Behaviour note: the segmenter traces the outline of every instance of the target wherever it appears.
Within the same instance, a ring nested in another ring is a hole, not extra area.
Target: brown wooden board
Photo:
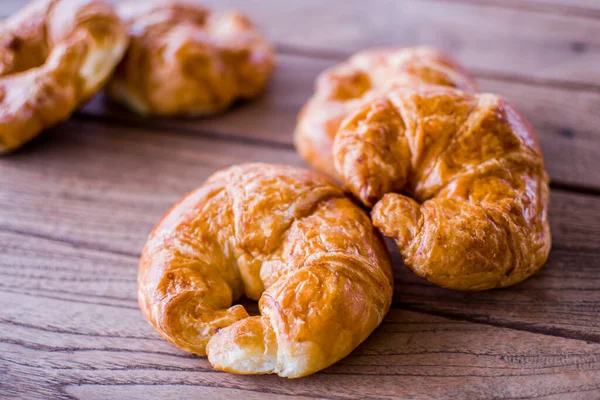
[[[551,216],[555,247],[545,269],[526,282],[510,289],[467,294],[439,289],[405,271],[396,258],[396,290],[393,309],[380,329],[348,358],[316,376],[294,382],[273,377],[240,377],[212,371],[205,359],[187,355],[161,340],[140,314],[136,300],[137,259],[146,236],[163,212],[183,194],[199,185],[212,171],[242,161],[264,161],[297,165],[301,163],[294,151],[185,133],[138,129],[85,121],[70,121],[52,130],[14,155],[0,159],[0,209],[8,211],[0,214],[0,300],[1,390],[8,394],[28,393],[42,397],[162,397],[174,390],[179,395],[262,398],[290,393],[307,397],[354,398],[397,396],[421,396],[525,397],[556,394],[582,398],[598,390],[600,342],[600,276],[594,272],[600,257],[596,248],[600,237],[600,203],[592,196],[553,190]]]
[[[600,125],[600,91],[581,88],[563,87],[495,78],[485,76],[478,79],[482,90],[501,94],[515,104],[534,126],[539,137],[543,152],[548,160],[547,167],[552,180],[558,185],[580,186],[600,190],[600,173],[588,173],[592,171],[600,171],[600,135],[598,129]],[[195,132],[251,141],[258,144],[276,144],[291,149],[296,117],[300,109],[313,92],[314,80],[318,73],[339,61],[318,59],[301,56],[279,55],[279,64],[274,77],[265,94],[255,101],[241,104],[223,115],[201,119],[150,119],[138,116],[99,95],[80,111],[80,115],[151,128]]]
[[[472,70],[537,80],[541,79],[580,85],[600,86],[600,28],[598,6],[587,7],[563,0],[493,1],[455,0],[423,0],[417,1],[399,0],[349,0],[341,1],[305,0],[291,3],[286,1],[201,0],[197,1],[217,10],[236,8],[245,12],[282,48],[314,54],[333,55],[345,55],[369,46],[405,46],[419,44],[430,44],[451,52]],[[19,9],[27,1],[3,0],[0,14],[8,15]]]
[[[401,310],[392,310],[380,328],[350,356],[325,371],[303,379],[288,380],[270,376],[237,376],[213,371],[205,359],[184,354],[161,339],[144,320],[138,310],[105,305],[90,305],[28,294],[14,294],[3,292],[0,296],[0,306],[19,301],[18,315],[2,319],[0,328],[3,338],[0,347],[4,364],[3,379],[5,395],[28,393],[30,398],[189,398],[280,398],[292,395],[298,398],[466,398],[528,398],[554,395],[558,398],[593,398],[599,393],[598,344],[454,320]],[[50,315],[64,328],[54,329],[39,325],[39,320]],[[115,325],[115,319],[128,322]]]
[[[307,0],[297,3],[262,1],[249,3],[244,0],[210,0],[202,2],[218,9],[238,8],[248,13],[277,44],[309,54],[345,55],[366,47],[377,46],[405,46],[417,44],[430,44],[449,51],[472,70],[531,79],[541,79],[575,84],[600,85],[600,70],[596,67],[600,61],[600,22],[589,15],[573,15],[558,11],[549,14],[546,6],[521,8],[505,7],[500,0],[493,6],[475,1],[444,1],[434,0],[406,1],[388,0],[324,2],[320,0]]]
[[[67,398],[100,399],[177,398],[245,399],[314,398],[501,398],[600,399],[600,116],[600,3],[589,0],[432,0],[416,1],[374,0],[278,2],[274,1],[208,0],[202,2],[222,10],[234,6],[247,12],[277,44],[279,67],[266,93],[257,100],[239,105],[223,115],[201,119],[143,119],[97,96],[69,121],[51,130],[12,155],[0,159],[0,398],[30,399]],[[162,340],[140,314],[136,296],[138,256],[149,232],[169,206],[217,170],[239,162],[258,161],[304,166],[291,145],[297,111],[311,94],[315,75],[358,49],[378,45],[434,44],[448,50],[473,70],[483,90],[500,93],[514,103],[533,124],[540,138],[552,182],[550,217],[554,245],[547,264],[537,275],[511,288],[480,293],[455,292],[436,287],[406,271],[393,244],[395,291],[392,309],[376,332],[347,358],[322,372],[297,381],[268,376],[237,376],[213,371],[206,359],[186,354]],[[0,15],[8,15],[26,2],[18,0],[0,0]]]

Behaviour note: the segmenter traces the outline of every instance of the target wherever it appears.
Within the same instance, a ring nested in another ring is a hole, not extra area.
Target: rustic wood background
[[[600,399],[600,0],[391,0],[283,1],[205,0],[217,9],[238,8],[248,13],[277,45],[279,65],[267,92],[256,101],[239,105],[221,117],[193,120],[146,120],[105,102],[101,94],[68,121],[46,133],[17,152],[0,160],[0,398],[104,399],[163,398],[222,398],[267,399],[294,396],[301,398],[508,398]],[[270,376],[236,376],[213,371],[206,359],[185,354],[161,339],[139,313],[136,298],[137,259],[149,231],[171,204],[218,169],[247,160],[303,165],[291,145],[296,113],[311,93],[316,73],[358,50],[373,45],[399,46],[429,43],[449,51],[472,70],[484,90],[500,93],[515,103],[536,127],[552,181],[550,216],[554,242],[548,265],[534,277],[512,288],[481,293],[460,293],[437,288],[405,271],[396,255],[396,290],[393,308],[380,328],[350,356],[322,372],[297,381]],[[0,15],[9,15],[25,3],[17,0],[1,0]]]

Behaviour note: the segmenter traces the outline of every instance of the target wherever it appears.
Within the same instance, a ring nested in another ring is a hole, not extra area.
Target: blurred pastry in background
[[[170,1],[161,0],[148,2],[132,1],[119,5],[118,11],[129,29],[132,43],[106,90],[112,99],[143,115],[174,116],[200,116],[222,112],[238,99],[249,99],[255,97],[265,88],[274,66],[274,50],[245,16],[237,12],[213,13],[201,6],[180,0]]]
[[[34,2],[0,24],[0,153],[11,151],[38,135],[43,130],[68,118],[74,110],[99,90],[105,83],[124,54],[128,41],[127,31],[111,5],[101,0],[43,0]]]

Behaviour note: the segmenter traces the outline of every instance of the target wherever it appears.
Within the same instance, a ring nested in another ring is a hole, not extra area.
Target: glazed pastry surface
[[[151,234],[142,254],[139,272],[139,302],[144,315],[167,340],[186,351],[201,355],[207,354],[210,362],[217,369],[240,374],[275,374],[290,378],[305,376],[331,365],[351,352],[380,324],[391,303],[393,288],[391,267],[385,247],[366,214],[345,195],[341,189],[314,172],[290,167],[265,164],[244,164],[217,172],[203,186],[186,196],[167,213]],[[259,301],[260,315],[250,317],[244,306],[231,304],[244,296]]]
[[[314,168],[339,181],[340,177],[335,169],[332,156],[332,144],[340,125],[344,119],[362,105],[367,104],[373,99],[395,87],[426,85],[438,85],[452,87],[474,93],[478,91],[477,85],[465,70],[453,59],[439,50],[427,47],[415,47],[399,49],[379,49],[360,52],[354,55],[346,61],[322,72],[317,79],[314,94],[300,112],[295,135],[295,142],[297,150],[303,159]]]
[[[43,130],[65,119],[81,104],[101,88],[123,55],[128,41],[125,28],[111,6],[101,0],[43,0],[32,3],[15,15],[2,22],[0,32],[0,153],[14,150],[37,135]]]
[[[229,107],[235,100],[253,98],[264,89],[274,65],[274,52],[269,43],[261,37],[257,30],[245,16],[237,12],[214,14],[199,5],[181,0],[163,0],[144,2],[133,0],[119,6],[118,11],[128,26],[131,37],[131,44],[108,87],[109,96],[141,114],[196,116],[217,113]]]
[[[336,137],[333,149],[336,169],[348,189],[367,207],[372,207],[372,222],[387,236],[395,239],[407,267],[417,274],[442,287],[465,290],[480,290],[512,285],[532,275],[545,263],[551,246],[551,239],[547,215],[549,188],[540,147],[532,128],[509,102],[493,94],[472,94],[454,89],[435,86],[396,89],[366,104],[345,120]]]

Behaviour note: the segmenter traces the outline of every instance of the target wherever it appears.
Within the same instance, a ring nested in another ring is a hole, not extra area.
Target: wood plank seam
[[[155,371],[153,370],[166,371],[195,372],[203,372],[217,374],[224,374],[224,372],[214,370],[200,367],[179,367],[154,365],[152,368],[136,367],[108,368],[102,368],[103,371]],[[395,376],[418,377],[454,377],[457,375],[436,374],[432,373],[426,374],[407,373],[403,374],[395,373],[379,373],[375,374],[381,376]],[[365,373],[347,372],[324,370],[319,373],[326,375],[339,375],[362,376],[375,375],[371,373]],[[45,367],[16,362],[13,360],[9,360],[10,363],[36,369],[44,369]],[[518,376],[532,376],[555,375],[555,372],[548,372],[546,373],[535,373],[521,374]],[[78,370],[89,370],[94,371],[94,368],[61,368],[59,367],[55,369]],[[471,373],[465,376],[474,377],[489,377],[489,375],[479,374],[473,374]],[[510,377],[515,376],[512,374],[499,374],[494,377]],[[440,352],[443,354],[456,354],[460,352],[453,351],[451,352]],[[589,362],[585,365],[595,365],[600,363],[600,362]],[[496,367],[490,369],[517,369],[515,368],[500,368]],[[600,369],[593,368],[589,371],[599,371]],[[360,364],[348,364],[354,366],[360,366]],[[488,356],[493,354],[487,353],[482,355]],[[135,353],[147,353],[143,352],[135,351]],[[536,367],[536,369],[543,369],[543,367]],[[421,367],[428,365],[418,364]],[[414,355],[420,353],[408,353]],[[147,385],[155,385],[153,382]],[[93,383],[102,385],[104,383]],[[432,354],[431,352],[425,354]]]
[[[117,347],[88,347],[66,346],[52,346],[36,343],[37,344],[29,343],[24,341],[5,338],[0,338],[0,343],[4,343],[16,345],[27,349],[57,353],[84,352],[94,352],[135,353],[161,355],[178,358],[187,359],[198,359],[198,356],[191,354],[180,352],[168,352],[152,350],[135,350]],[[160,338],[146,338],[146,340],[152,340],[163,343],[164,339]],[[117,339],[121,338],[124,339],[124,337],[116,336]],[[209,370],[209,372],[214,372],[214,370]]]
[[[70,299],[62,297],[45,295],[37,293],[33,293],[30,291],[22,291],[6,289],[6,286],[0,286],[4,292],[20,294],[33,297],[50,299],[63,301],[68,302],[84,304],[100,305],[104,306],[125,309],[139,310],[139,306],[127,306],[101,302],[95,301],[89,301]]]
[[[67,348],[61,349],[51,348],[41,345],[31,345],[14,340],[0,340],[0,343],[12,344],[13,345],[36,351],[46,351],[56,353],[89,352],[124,353],[145,354],[162,355],[170,357],[193,359],[201,359],[201,357],[193,355],[181,355],[173,353],[143,350],[132,350],[117,348]],[[213,373],[223,373],[210,368],[204,368],[200,366],[188,367],[165,367],[156,365],[151,368],[141,368],[137,367],[131,368],[103,368],[103,370],[113,371],[144,370],[179,371],[189,371]],[[501,356],[501,354],[485,353],[463,353],[456,351],[445,351],[435,352],[397,353],[393,355],[464,354],[478,356]],[[548,369],[555,368],[554,366],[529,368],[527,367],[502,367],[488,366],[487,369],[498,370],[507,370]],[[377,373],[377,375],[388,376],[427,376],[448,377],[451,375],[437,375],[429,374],[425,375],[415,374],[393,374]],[[355,373],[333,372],[325,370],[321,372],[322,374],[345,375],[356,375],[363,376],[372,374],[366,373]],[[350,366],[354,367],[369,366],[369,364],[353,363],[348,363],[340,362],[336,366]],[[434,367],[437,365],[419,364],[404,364],[405,367],[425,367],[429,366]],[[529,376],[552,375],[556,373],[550,372],[548,373],[534,373],[519,375],[520,376]],[[26,366],[33,368],[45,368],[23,363],[19,363],[11,360],[14,364]],[[446,364],[444,366],[453,367],[472,367],[468,365]],[[499,374],[494,377],[507,377],[514,376],[514,374]],[[593,365],[600,364],[600,361],[590,361],[585,365]],[[581,366],[580,362],[579,363],[563,364],[563,366]],[[470,374],[467,376],[475,376],[488,377],[488,375],[478,375]],[[597,356],[597,353],[585,353],[588,355]],[[599,369],[590,369],[597,372]],[[519,357],[527,357],[522,355]],[[84,370],[91,370],[87,368]]]
[[[114,249],[83,241],[77,241],[64,237],[60,237],[40,233],[14,229],[0,226],[0,232],[10,233],[12,234],[48,240],[56,243],[65,244],[75,249],[82,249],[100,252],[107,254],[122,256],[135,259],[139,259],[141,252],[128,252]],[[565,189],[561,188],[553,189],[553,191],[561,191],[567,193],[578,193],[591,196],[599,196],[599,193],[589,193],[587,189],[579,190],[573,190]],[[571,247],[563,247],[558,243],[553,243],[553,250],[572,251],[579,251],[584,250],[589,251],[589,249],[579,249]]]
[[[590,187],[561,182],[555,180],[551,180],[550,184],[550,188],[554,191],[561,191],[565,192],[585,194],[595,196],[600,196],[600,188]]]
[[[132,253],[108,248],[87,242],[82,242],[60,237],[52,236],[34,232],[31,232],[0,226],[0,232],[4,232],[13,234],[38,238],[52,241],[58,243],[66,244],[76,249],[81,248],[89,250],[101,252],[109,254],[135,258],[139,258],[141,253]]]
[[[448,312],[442,312],[429,309],[426,307],[415,307],[403,303],[393,302],[391,308],[422,313],[429,315],[442,317],[450,320],[463,321],[519,331],[538,334],[546,336],[557,337],[574,340],[583,341],[587,343],[600,343],[600,334],[573,333],[559,328],[551,327],[541,327],[533,323],[530,324],[521,322],[501,321],[494,320],[493,315],[481,314],[483,315],[461,313],[452,311]]]
[[[584,389],[577,391],[569,391],[553,392],[549,394],[543,394],[538,396],[516,397],[506,397],[503,399],[508,400],[528,400],[542,398],[547,398],[550,396],[569,394],[582,393],[593,392],[597,391],[600,387],[600,384],[599,386],[588,389]]]
[[[542,0],[538,1],[508,0],[498,1],[500,0],[428,0],[429,2],[465,4],[478,7],[490,7],[502,9],[533,12],[543,14],[557,15],[561,16],[564,15],[587,18],[594,19],[600,19],[600,10],[591,7],[577,6],[573,6],[566,1],[560,4],[552,2],[547,2]],[[7,14],[0,14],[0,18],[6,18]],[[29,1],[23,0],[23,5]]]
[[[143,128],[149,132],[160,133],[164,134],[166,129],[171,134],[179,134],[188,137],[201,137],[205,139],[242,144],[247,144],[253,146],[295,151],[294,145],[275,141],[267,139],[257,139],[230,133],[211,132],[210,130],[202,129],[194,129],[183,126],[177,127],[160,125],[160,121],[139,119],[124,119],[112,117],[103,117],[77,112],[71,118],[83,121],[88,121],[100,125],[104,124],[122,126],[120,127]],[[549,186],[553,189],[585,194],[600,196],[600,188],[589,186],[579,185],[553,180],[552,179]]]
[[[136,299],[124,299],[111,296],[90,294],[88,293],[75,292],[64,290],[60,291],[43,288],[37,288],[34,290],[43,292],[64,294],[69,295],[87,297],[95,299],[101,298],[99,299],[115,300],[130,303],[135,305],[123,305],[112,303],[104,303],[96,301],[88,301],[55,296],[49,296],[35,292],[28,288],[20,290],[15,290],[13,286],[0,285],[0,288],[7,292],[26,295],[34,297],[41,297],[54,299],[63,301],[103,305],[103,306],[128,309],[138,310],[137,301]]]
[[[437,316],[456,321],[467,322],[525,332],[540,334],[545,336],[558,337],[567,339],[580,340],[590,343],[600,343],[600,335],[596,334],[573,334],[559,328],[548,328],[540,327],[535,324],[530,324],[490,319],[490,315],[465,314],[452,311],[441,312],[424,307],[416,307],[400,302],[393,302],[391,308],[395,310],[403,310],[417,312],[428,315]],[[45,295],[28,291],[8,290],[4,285],[2,289],[8,292],[26,295],[33,297],[54,299],[68,302],[90,304],[97,304],[109,307],[120,308],[137,309],[137,306],[122,306],[117,304],[93,302]],[[0,322],[15,324],[14,321],[0,320]],[[68,332],[74,334],[76,332]]]
[[[559,328],[547,327],[540,327],[535,324],[528,324],[519,322],[501,321],[492,320],[489,315],[466,314],[452,311],[447,311],[443,312],[432,310],[426,307],[414,307],[402,302],[394,302],[391,309],[398,309],[417,312],[429,315],[438,316],[452,320],[463,321],[526,332],[541,334],[546,336],[559,337],[567,339],[582,340],[587,342],[600,343],[600,334],[581,334],[567,333]],[[27,291],[17,291],[8,289],[2,285],[3,291],[28,295],[34,297],[55,299],[63,301],[78,303],[101,304],[109,307],[137,309],[137,306],[125,306],[107,303],[102,303],[72,299],[67,299],[60,297],[44,295]],[[70,243],[67,241],[59,240],[60,243]],[[12,323],[12,321],[6,321],[0,320],[0,322]],[[53,238],[44,238],[52,241]]]
[[[146,336],[115,335],[109,334],[96,334],[87,332],[85,333],[69,330],[55,328],[35,326],[30,324],[19,323],[11,320],[0,319],[0,324],[4,323],[4,324],[17,326],[35,330],[39,331],[55,333],[64,334],[83,336],[96,337],[108,338],[146,340],[152,340],[157,341],[164,342],[164,339],[154,338],[149,338]],[[0,341],[5,339],[3,337]]]
[[[546,268],[533,278],[507,290],[467,294],[436,288],[406,271],[395,254],[394,305],[378,330],[350,356],[320,374],[295,382],[269,377],[241,377],[213,371],[206,360],[183,352],[161,339],[143,319],[136,304],[137,261],[144,236],[173,202],[213,172],[230,164],[257,160],[302,166],[291,140],[296,112],[308,97],[317,71],[346,57],[326,58],[281,55],[283,62],[265,96],[215,119],[159,122],[126,114],[111,106],[83,109],[72,119],[0,163],[0,201],[6,212],[0,214],[0,270],[6,278],[0,285],[0,398],[147,398],[185,397],[267,399],[301,395],[312,398],[570,398],[577,399],[600,398],[600,325],[597,320],[600,254],[600,194],[598,116],[595,111],[600,105],[600,76],[591,68],[599,58],[595,21],[600,18],[600,7],[588,0],[431,0],[421,4],[405,2],[409,22],[413,11],[423,28],[402,31],[392,18],[385,17],[397,3],[381,0],[364,7],[374,15],[362,18],[362,3],[356,2],[358,12],[350,15],[336,7],[335,19],[311,23],[324,31],[306,35],[271,16],[304,20],[291,13],[256,4],[247,10],[257,12],[258,21],[283,41],[302,46],[348,50],[377,43],[404,44],[433,41],[469,62],[484,88],[513,98],[538,131],[552,179],[551,221],[556,243]],[[311,7],[322,7],[317,0],[307,0]],[[500,40],[488,53],[485,45]],[[224,0],[225,8],[240,0]],[[502,58],[514,53],[516,62]],[[489,22],[497,14],[500,23]]]
[[[555,15],[565,15],[593,19],[600,19],[600,11],[596,9],[564,4],[559,4],[540,1],[541,2],[531,2],[519,0],[428,0],[441,3],[451,3],[466,4],[476,6],[509,9],[520,11],[525,11]]]
[[[132,385],[141,386],[188,386],[211,387],[225,387],[238,390],[251,392],[271,394],[289,397],[300,396],[298,395],[318,399],[337,399],[342,400],[346,397],[334,396],[329,396],[325,398],[321,397],[315,397],[306,392],[299,391],[296,393],[283,393],[279,391],[254,389],[233,384],[229,384],[226,386],[220,386],[208,384],[204,385],[198,382],[190,383],[185,381],[177,382],[134,382],[128,383],[121,382],[117,383],[109,382],[99,382],[84,378],[80,378],[75,384],[80,385],[84,385],[89,384],[99,386],[113,386],[117,385],[124,386]],[[228,373],[212,370],[207,373],[214,374],[223,375]],[[70,384],[61,384],[64,387]]]
[[[528,76],[522,76],[511,74],[501,73],[474,68],[469,68],[469,72],[477,78],[480,78],[541,87],[557,88],[570,90],[596,93],[600,93],[600,84],[570,82],[551,79],[536,78]],[[286,44],[281,42],[275,42],[276,49],[278,54],[293,56],[310,58],[318,60],[323,60],[340,62],[345,60],[354,54],[354,52],[337,51],[312,47]]]
[[[184,135],[188,137],[196,137],[200,134],[204,138],[228,142],[234,142],[240,144],[247,144],[258,147],[266,147],[274,149],[295,150],[294,146],[290,144],[278,142],[266,139],[251,138],[246,136],[242,136],[235,133],[229,133],[215,132],[204,129],[195,129],[187,128],[183,126],[175,128],[171,125],[162,124],[160,120],[154,119],[124,119],[105,116],[100,117],[84,113],[78,110],[71,118],[83,121],[89,121],[98,124],[109,124],[118,125],[123,127],[142,128],[149,131],[164,134],[166,130],[170,133]]]

